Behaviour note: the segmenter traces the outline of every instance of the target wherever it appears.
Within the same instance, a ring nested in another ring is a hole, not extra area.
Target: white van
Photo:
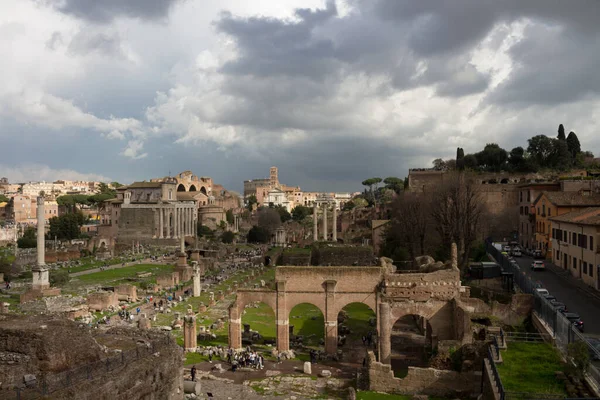
[[[548,295],[549,295],[549,291],[547,289],[543,288],[538,288],[534,290],[541,296]]]

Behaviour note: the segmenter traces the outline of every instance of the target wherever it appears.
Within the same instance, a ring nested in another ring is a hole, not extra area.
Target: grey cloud
[[[50,38],[46,43],[46,47],[51,50],[56,50],[59,45],[63,44],[63,40],[61,32],[55,31]]]
[[[531,25],[525,30],[524,39],[513,47],[510,51],[511,57],[516,60],[516,64],[509,78],[485,101],[489,104],[512,104],[516,106],[531,104],[548,105],[573,102],[582,99],[600,94],[600,77],[597,72],[597,67],[600,63],[600,32],[590,33],[583,35],[576,31],[544,25]]]
[[[121,58],[125,57],[121,44],[121,38],[116,34],[111,34],[100,32],[95,33],[87,30],[81,30],[72,39],[68,47],[68,53],[76,55],[87,55],[94,52],[111,57]]]
[[[50,4],[62,13],[73,15],[82,19],[98,23],[104,23],[109,22],[117,17],[122,17],[137,18],[147,20],[158,20],[166,17],[173,5],[184,0],[45,0],[45,2]]]

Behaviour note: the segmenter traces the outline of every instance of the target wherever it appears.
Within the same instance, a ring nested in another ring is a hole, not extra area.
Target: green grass
[[[377,392],[369,391],[357,391],[357,400],[409,400],[413,397],[409,395],[386,394]]]
[[[368,334],[369,331],[375,331],[376,327],[369,325],[369,320],[376,317],[374,311],[366,305],[362,303],[351,303],[342,309],[347,313],[348,318],[343,323],[351,329],[352,333],[351,335],[361,337]]]
[[[309,248],[291,247],[292,248],[287,248],[283,250],[283,254],[310,254],[312,250]]]
[[[92,284],[107,283],[129,278],[137,278],[136,274],[140,272],[148,272],[159,273],[170,272],[173,270],[173,266],[169,265],[143,264],[138,264],[138,265],[108,270],[80,276],[76,277],[76,279],[87,284]]]
[[[324,317],[321,311],[314,305],[307,303],[303,303],[295,306],[291,311],[289,317],[289,324],[294,326],[294,335],[302,335],[304,338],[304,344],[310,346],[320,346],[320,340],[324,338],[325,333],[324,326]]]
[[[555,371],[564,371],[565,366],[556,350],[546,343],[510,343],[507,350],[502,351],[501,354],[504,362],[496,366],[503,384],[506,391],[554,394],[566,394],[564,385],[557,382],[554,375]]]
[[[275,340],[276,336],[275,315],[272,309],[264,303],[259,303],[257,308],[250,307],[245,309],[245,313],[242,317],[242,324],[250,324],[250,329],[256,331],[265,339]]]

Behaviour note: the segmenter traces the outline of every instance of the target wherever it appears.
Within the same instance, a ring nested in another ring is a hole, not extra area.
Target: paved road
[[[547,269],[546,271],[531,271],[530,266],[532,262],[532,257],[523,256],[515,258],[522,270],[536,282],[540,282],[550,293],[556,297],[558,301],[565,303],[569,310],[579,314],[585,325],[585,336],[600,336],[600,301],[592,298],[585,294],[581,293],[580,289],[572,285],[562,277]]]

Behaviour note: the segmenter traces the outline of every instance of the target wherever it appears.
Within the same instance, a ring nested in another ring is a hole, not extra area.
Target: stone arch
[[[189,188],[189,192],[195,192],[197,191],[196,186],[192,184]]]
[[[293,344],[295,338],[299,336],[303,336],[302,344],[306,346],[315,347],[323,347],[325,343],[327,330],[325,325],[326,315],[320,307],[310,301],[302,301],[288,308],[288,313],[290,340]],[[296,312],[298,316],[306,317],[310,316],[310,318],[298,319],[300,318],[294,318]],[[302,320],[302,326],[297,325]]]
[[[177,192],[185,192],[186,190],[185,186],[184,185],[180,183],[177,187]]]
[[[509,183],[509,179],[508,178],[505,178],[501,179],[500,183],[503,184],[507,184]]]
[[[205,195],[207,195],[207,190],[203,185],[200,189],[200,192],[204,194]]]
[[[268,345],[276,345],[277,334],[276,315],[276,309],[264,301],[250,301],[242,306],[240,315],[242,342],[242,346],[259,344]],[[257,307],[246,308],[247,304],[252,304],[256,303]]]
[[[109,246],[107,239],[103,238],[99,240],[98,244],[98,248],[100,249],[104,247],[104,248],[108,248],[108,244]]]
[[[278,318],[277,299],[277,295],[275,291],[265,290],[238,289],[236,299],[229,308],[229,347],[237,349],[242,348],[242,332],[243,328],[241,322],[245,306],[250,303],[257,302],[263,303],[270,307],[275,314],[276,322]],[[276,338],[277,342],[277,348],[281,348],[281,340],[286,341],[285,346],[287,346],[287,337],[282,338],[278,329],[277,330]]]
[[[405,314],[394,322],[391,328],[390,347],[390,361],[393,371],[406,372],[410,366],[415,367],[429,367],[428,359],[432,349],[432,328],[430,322],[423,316],[412,314]]]
[[[376,343],[377,331],[377,316],[374,309],[362,301],[351,302],[340,308],[337,316],[338,330],[338,346],[342,346],[344,350],[344,361],[348,362],[361,363],[364,357],[364,346]],[[366,339],[363,343],[363,338]]]

